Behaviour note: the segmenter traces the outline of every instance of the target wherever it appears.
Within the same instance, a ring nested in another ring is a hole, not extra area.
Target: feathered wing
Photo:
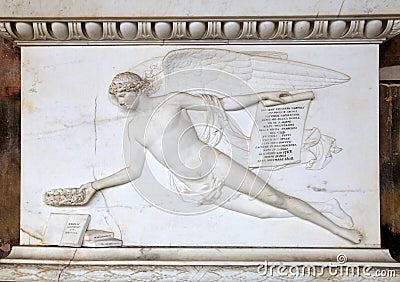
[[[164,95],[173,92],[197,89],[214,89],[222,95],[239,95],[265,91],[286,91],[290,93],[300,92],[344,83],[350,79],[347,75],[333,70],[313,65],[287,60],[287,54],[282,52],[260,51],[249,51],[239,52],[222,49],[208,48],[203,49],[193,48],[187,48],[170,51],[163,57],[157,57],[137,65],[130,70],[147,79],[152,80],[153,89],[149,89],[149,95],[156,96]]]
[[[343,83],[350,79],[347,75],[333,70],[313,65],[287,60],[284,53],[274,52],[257,52],[253,51],[245,52],[237,52],[228,50],[211,48],[203,49],[188,48],[171,51],[164,58],[162,64],[163,72],[167,80],[168,88],[174,91],[183,91],[192,88],[212,88],[209,86],[217,83],[223,84],[224,89],[220,89],[230,95],[239,95],[244,93],[236,93],[234,88],[238,86],[229,82],[230,80],[239,79],[244,86],[257,92],[266,91],[286,91],[292,93],[326,87]],[[177,89],[176,79],[179,79],[180,90]]]
[[[288,59],[288,57],[287,53],[274,51],[243,51],[239,53],[241,53],[253,56],[258,56],[271,58],[286,59],[284,60]]]

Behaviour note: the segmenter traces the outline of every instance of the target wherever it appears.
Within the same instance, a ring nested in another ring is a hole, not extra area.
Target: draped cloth
[[[235,161],[246,167],[249,151],[250,138],[244,134],[228,115],[221,104],[220,100],[217,96],[205,94],[200,95],[204,102],[206,109],[206,113],[205,122],[200,124],[201,129],[197,128],[199,140],[212,147],[216,147],[224,142],[228,149],[222,152],[228,155]],[[170,185],[179,195],[184,201],[194,203],[199,205],[216,203],[221,195],[221,190],[224,185],[224,180],[217,171],[214,171],[198,180],[184,180],[179,178],[170,171]],[[305,168],[311,170],[316,170],[323,169],[332,159],[334,154],[339,153],[342,149],[336,146],[336,140],[329,136],[321,134],[320,130],[315,127],[311,129],[305,129],[303,133],[303,138],[301,158],[301,163],[305,164]],[[292,165],[284,165],[274,168],[267,168],[271,170],[281,169]],[[218,170],[217,164],[214,170]]]
[[[319,129],[314,127],[313,129],[304,129],[303,140],[301,158],[301,162],[305,165],[306,169],[313,170],[317,170],[322,169],[327,166],[332,159],[334,155],[342,151],[342,148],[337,147],[335,138],[322,134]]]

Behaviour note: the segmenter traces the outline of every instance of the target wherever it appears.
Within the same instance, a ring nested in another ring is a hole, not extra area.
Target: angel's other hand
[[[291,95],[287,92],[269,92],[264,94],[263,96],[264,100],[268,100],[281,103],[287,103],[287,100],[283,99],[283,97],[286,97]]]

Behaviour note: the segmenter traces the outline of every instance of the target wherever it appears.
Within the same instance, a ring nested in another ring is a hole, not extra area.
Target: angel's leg
[[[354,243],[361,243],[362,236],[357,230],[340,227],[314,208],[305,202],[297,198],[287,195],[276,190],[269,185],[262,179],[257,176],[253,173],[234,161],[224,154],[219,152],[217,160],[215,172],[218,173],[223,173],[219,176],[225,176],[225,185],[230,188],[256,198],[265,203],[278,208],[283,209],[300,218],[313,223],[333,233]]]
[[[259,200],[251,198],[247,195],[237,192],[238,194],[233,196],[232,199],[223,202],[220,207],[240,213],[245,214],[263,219],[272,218],[285,218],[294,217],[294,215],[283,209],[276,208],[266,204]],[[325,202],[309,202],[309,204],[317,210],[322,213],[331,214],[340,220],[339,225],[346,228],[350,228],[354,226],[351,218],[341,207],[336,199],[332,199]],[[231,191],[223,191],[231,189],[224,187],[222,189],[223,193],[228,195]]]

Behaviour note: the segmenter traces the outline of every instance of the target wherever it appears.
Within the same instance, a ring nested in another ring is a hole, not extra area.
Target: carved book
[[[113,238],[114,234],[113,232],[102,230],[98,230],[92,229],[94,230],[87,230],[84,236],[84,242],[87,241],[96,241]]]
[[[84,241],[82,246],[85,247],[118,247],[122,246],[122,241],[118,239],[114,238],[110,238],[108,239],[99,240],[93,241]]]
[[[89,223],[90,219],[90,215],[86,214],[71,214],[51,213],[47,224],[43,241],[44,244],[49,245],[69,246],[74,247],[81,247],[84,235]]]

